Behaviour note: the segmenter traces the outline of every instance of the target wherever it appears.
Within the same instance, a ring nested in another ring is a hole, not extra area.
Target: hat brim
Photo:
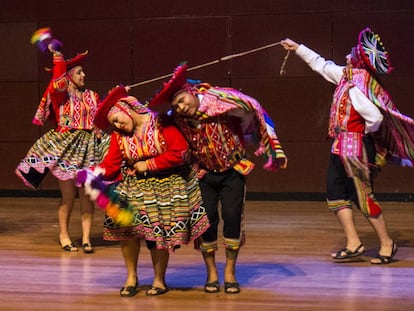
[[[74,57],[66,61],[67,70],[69,70],[74,67],[83,65],[83,62],[87,55],[88,55],[88,51],[85,51],[85,52],[78,54]]]
[[[66,71],[68,71],[73,68],[77,66],[82,66],[84,60],[88,54],[88,50],[86,51],[78,54],[74,57],[70,59],[66,60],[65,59],[66,65]],[[52,72],[53,70],[53,68],[52,68],[47,67],[43,69],[48,72]]]
[[[164,112],[168,111],[171,107],[171,103],[172,97],[186,82],[186,77],[188,65],[186,63],[177,67],[176,67],[172,76],[168,82],[164,83],[163,88],[150,100],[148,104],[148,108],[155,111]]]
[[[95,115],[95,126],[103,130],[104,130],[110,127],[111,124],[108,120],[107,116],[110,110],[120,99],[128,96],[126,89],[122,86],[117,86],[119,87],[114,88],[101,103],[98,108]]]

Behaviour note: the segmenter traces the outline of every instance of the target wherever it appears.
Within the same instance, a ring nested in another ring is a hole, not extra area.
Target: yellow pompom
[[[122,226],[128,226],[132,224],[133,219],[133,215],[131,212],[124,210],[120,210],[120,211],[116,218],[116,222]]]

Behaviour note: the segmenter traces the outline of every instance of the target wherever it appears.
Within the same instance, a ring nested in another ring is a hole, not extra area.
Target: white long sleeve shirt
[[[332,61],[328,61],[312,50],[301,44],[296,51],[296,55],[298,56],[308,64],[312,70],[318,73],[326,80],[334,84],[338,85],[343,76],[345,67],[337,65]],[[383,119],[383,116],[378,108],[356,87],[349,88],[349,97],[354,108],[365,120],[365,133],[370,133],[378,130]]]

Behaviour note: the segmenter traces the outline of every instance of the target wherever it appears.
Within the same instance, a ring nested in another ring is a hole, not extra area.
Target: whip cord
[[[273,47],[281,44],[281,41],[263,46],[246,51],[239,53],[233,54],[226,56],[220,58],[209,62],[192,67],[188,67],[187,71],[191,71],[212,65],[223,61],[227,61],[232,59],[256,52]],[[128,87],[132,88],[153,82],[171,77],[174,74],[172,73],[157,77],[147,80],[130,85]],[[286,69],[285,71],[286,64],[290,51],[288,51],[281,66],[280,73],[281,75],[286,74]]]

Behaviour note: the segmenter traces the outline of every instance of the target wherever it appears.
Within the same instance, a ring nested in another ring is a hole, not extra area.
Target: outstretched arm
[[[341,79],[343,75],[343,71],[344,67],[336,65],[334,62],[326,60],[314,51],[305,46],[294,41],[288,38],[284,39],[286,40],[281,40],[281,44],[284,49],[295,51],[296,56],[298,56],[310,66],[312,70],[318,73],[326,80],[337,85]]]

